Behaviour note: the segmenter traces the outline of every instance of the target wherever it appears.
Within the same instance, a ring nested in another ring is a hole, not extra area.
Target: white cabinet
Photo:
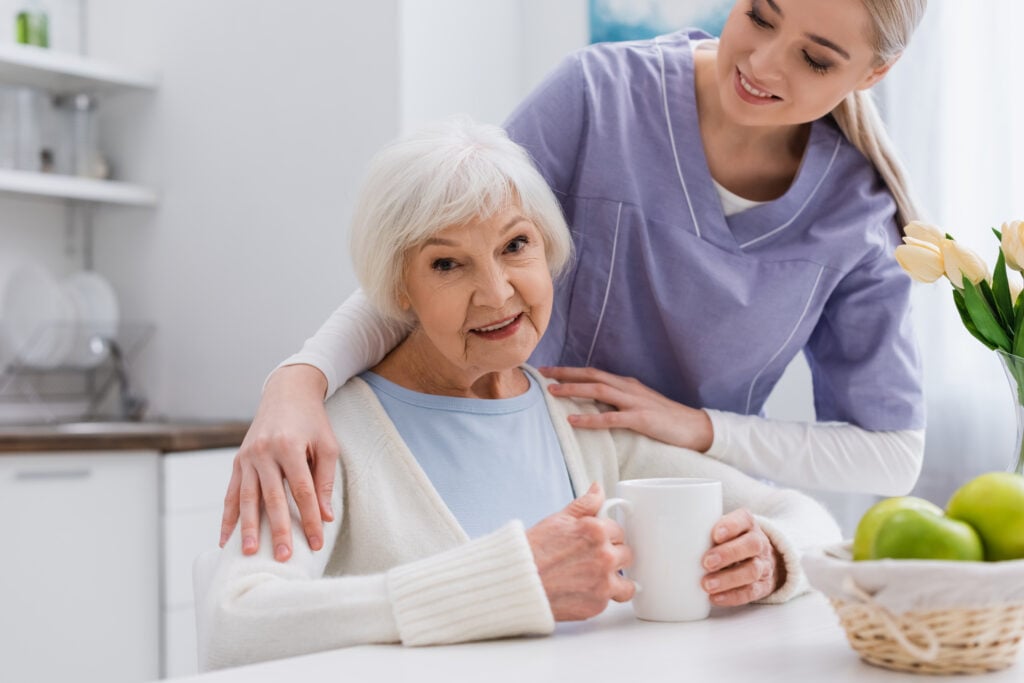
[[[140,682],[158,678],[160,650],[160,548],[158,527],[159,455],[155,452],[121,451],[114,453],[0,454],[0,635],[0,678],[6,681]]]
[[[164,639],[164,677],[176,677],[197,673],[197,663],[194,600],[192,589],[192,563],[201,552],[217,548],[224,495],[229,480],[236,447],[198,451],[167,453],[161,459],[163,482],[162,524],[164,543],[164,578],[162,596]]]

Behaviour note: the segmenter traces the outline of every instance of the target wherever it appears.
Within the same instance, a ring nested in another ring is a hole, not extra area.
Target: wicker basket
[[[831,547],[805,556],[803,563],[811,584],[827,595],[853,649],[868,663],[897,671],[932,674],[975,674],[1002,670],[1015,663],[1024,640],[1024,560],[1008,563],[916,562],[912,561],[854,562],[849,560],[848,545]],[[923,597],[924,591],[940,582],[963,586],[958,601],[966,595],[973,599],[966,604],[935,604],[935,591]],[[864,590],[860,584],[873,586],[871,592]],[[894,599],[894,588],[898,587],[898,598]],[[920,591],[922,596],[911,595]]]
[[[896,617],[880,606],[864,603],[848,602],[833,598],[831,602],[837,613],[851,646],[868,663],[899,671],[934,674],[972,674],[996,671],[1009,667],[1015,662],[1024,634],[1024,603],[976,609],[950,609],[933,611],[909,612]]]

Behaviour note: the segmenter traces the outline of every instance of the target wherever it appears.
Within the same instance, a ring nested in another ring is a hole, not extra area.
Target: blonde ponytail
[[[875,166],[896,202],[897,206],[897,223],[902,233],[902,226],[919,218],[920,214],[910,193],[904,169],[898,158],[870,93],[866,90],[856,90],[849,95],[832,111],[832,116],[847,139]]]
[[[898,225],[902,234],[902,226],[921,217],[911,196],[903,167],[899,161],[871,95],[867,90],[857,90],[848,95],[832,112],[833,117],[848,140],[873,163],[896,201]],[[927,0],[862,0],[871,18],[874,30],[873,48],[878,66],[894,63],[906,48],[914,31],[921,21],[927,6]]]

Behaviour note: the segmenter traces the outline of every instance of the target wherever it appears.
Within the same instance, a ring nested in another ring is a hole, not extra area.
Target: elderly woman
[[[204,666],[224,666],[364,643],[438,644],[553,631],[554,621],[584,619],[602,612],[610,600],[629,601],[635,586],[618,571],[632,562],[619,525],[596,516],[607,491],[621,479],[660,476],[700,476],[722,480],[726,514],[715,526],[712,549],[704,556],[704,587],[716,605],[784,601],[806,589],[798,559],[801,547],[839,538],[834,522],[818,504],[799,493],[769,487],[718,461],[626,431],[572,430],[566,416],[603,410],[597,403],[556,397],[543,389],[549,381],[524,364],[544,334],[552,311],[553,280],[570,258],[570,236],[555,198],[526,155],[501,129],[457,118],[391,145],[375,159],[355,215],[352,251],[359,279],[368,296],[385,314],[413,324],[413,332],[376,367],[349,382],[326,403],[341,449],[333,501],[334,521],[326,525],[321,552],[298,543],[289,562],[275,562],[268,523],[257,555],[245,556],[237,533],[222,551],[200,614]],[[302,529],[298,509],[290,500],[295,533]]]

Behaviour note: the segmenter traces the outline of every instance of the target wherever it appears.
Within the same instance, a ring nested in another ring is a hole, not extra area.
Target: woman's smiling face
[[[432,361],[432,370],[456,383],[470,382],[487,373],[515,370],[530,356],[548,325],[552,307],[553,287],[541,233],[518,205],[511,205],[490,216],[443,229],[407,254],[401,306],[416,316],[419,352]]]
[[[734,6],[723,29],[717,55],[717,72],[719,96],[726,114],[737,123],[745,125],[793,125],[812,121],[832,111],[850,92],[872,86],[889,68],[878,64],[870,40],[872,33],[871,17],[860,0],[740,0]]]

